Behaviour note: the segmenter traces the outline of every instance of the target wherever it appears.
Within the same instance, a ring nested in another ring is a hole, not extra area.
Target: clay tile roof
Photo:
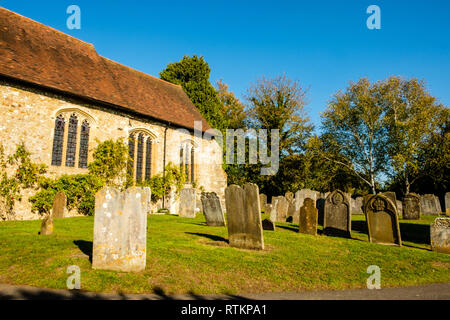
[[[194,120],[202,121],[202,127],[203,131],[211,128],[190,100],[181,87],[122,65],[99,55],[92,44],[87,43],[13,12],[0,7],[0,75],[6,76],[48,88],[112,105],[129,110],[159,120],[190,129],[194,129]]]

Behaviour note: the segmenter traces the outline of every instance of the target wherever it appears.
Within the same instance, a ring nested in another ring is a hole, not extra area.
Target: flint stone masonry
[[[100,269],[130,272],[138,272],[144,270],[146,265],[147,216],[149,199],[151,198],[150,188],[146,188],[134,187],[122,192],[115,188],[107,187],[96,193],[95,206],[94,233],[92,267],[95,269]]]
[[[260,250],[264,249],[263,231],[262,226],[258,185],[249,183],[242,187],[235,185],[231,185],[225,189],[225,195],[227,218],[227,223],[230,246],[245,249],[255,249]]]
[[[445,195],[445,209],[446,211],[445,210],[446,215],[450,215],[450,192],[447,192]]]
[[[267,204],[267,196],[265,194],[261,194],[259,195],[260,201],[260,203],[261,209],[265,209],[265,208]]]
[[[369,241],[375,243],[391,245],[397,245],[401,246],[401,239],[398,215],[397,213],[397,209],[394,203],[390,198],[383,194],[380,194],[370,197],[366,205],[366,218],[368,227]]]
[[[313,235],[317,235],[318,217],[318,210],[314,204],[314,200],[310,199],[311,198],[307,198],[303,200],[303,205],[300,210],[299,231],[301,233]]]
[[[338,236],[351,237],[351,220],[350,205],[348,195],[343,192],[339,190],[335,190],[327,196],[325,201],[324,214],[324,235]]]
[[[436,252],[450,254],[450,218],[436,218],[434,222],[430,226],[430,231],[431,249]]]
[[[441,209],[440,203],[438,197],[432,194],[425,194],[420,197],[421,211],[423,215],[438,215],[442,212]]]
[[[209,226],[225,226],[225,222],[224,215],[221,204],[220,200],[216,193],[212,192],[202,192],[201,197],[201,201],[203,209],[203,212],[205,216],[206,224]]]
[[[184,188],[180,191],[179,206],[179,216],[182,217],[195,218],[196,216],[196,193],[194,188]]]
[[[67,199],[66,195],[63,191],[59,191],[55,196],[52,209],[52,214],[53,218],[63,218],[67,216]]]
[[[403,219],[412,220],[416,220],[420,219],[421,214],[420,197],[420,196],[414,193],[410,193],[406,195],[405,195],[403,199]]]
[[[42,221],[40,235],[51,235],[53,232],[54,228],[53,219],[51,215],[47,215]]]

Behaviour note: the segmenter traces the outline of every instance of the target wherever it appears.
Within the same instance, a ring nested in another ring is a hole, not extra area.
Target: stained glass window
[[[130,162],[128,165],[128,174],[132,176],[133,176],[134,157],[135,149],[135,136],[132,134],[131,134],[128,139],[129,151]]]
[[[74,167],[75,165],[75,155],[76,151],[77,135],[77,130],[78,120],[76,115],[72,114],[69,120],[68,133],[67,147],[66,158],[66,166],[70,167]]]
[[[138,139],[137,155],[136,172],[136,180],[137,182],[141,182],[142,181],[143,165],[143,148],[144,144],[143,141],[144,139],[143,134],[139,134]]]
[[[61,114],[56,118],[55,122],[54,135],[53,145],[52,156],[52,165],[57,166],[61,166],[62,161],[63,145],[64,136],[65,122],[64,118]]]
[[[149,180],[151,177],[151,165],[152,147],[152,142],[150,138],[147,138],[146,145],[146,152],[145,171],[145,180]]]
[[[81,129],[80,139],[79,160],[79,168],[87,168],[88,153],[89,135],[89,131],[90,129],[89,124],[86,120],[82,122]]]

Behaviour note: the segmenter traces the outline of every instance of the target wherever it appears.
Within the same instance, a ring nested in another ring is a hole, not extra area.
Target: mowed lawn
[[[126,293],[158,293],[162,294],[189,293],[199,294],[218,293],[228,294],[356,288],[366,288],[367,266],[378,265],[381,269],[381,287],[391,287],[443,282],[450,282],[450,255],[440,254],[430,251],[429,226],[435,217],[427,217],[415,222],[401,220],[403,247],[387,246],[369,243],[364,215],[353,216],[352,229],[352,239],[335,238],[321,235],[313,236],[298,234],[296,225],[288,223],[277,224],[277,231],[264,231],[265,251],[253,251],[237,249],[228,246],[226,227],[206,227],[203,215],[199,214],[196,219],[183,218],[167,215],[158,216],[154,215],[148,217],[147,266],[145,272],[133,273],[93,270],[90,263],[93,234],[93,217],[56,219],[54,235],[48,236],[39,236],[41,221],[12,221],[0,222],[0,284],[21,284],[49,288],[66,289],[67,266],[78,265],[81,270],[81,289],[88,291]]]

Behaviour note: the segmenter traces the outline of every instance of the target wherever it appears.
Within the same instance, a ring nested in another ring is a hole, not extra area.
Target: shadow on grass
[[[89,261],[92,263],[92,257],[93,245],[92,241],[79,240],[75,240],[74,243],[74,244],[78,246],[78,247],[83,253],[89,257]]]
[[[229,242],[228,239],[226,239],[222,237],[215,235],[200,233],[184,232],[187,234],[194,235],[207,238],[212,240],[215,241],[225,242],[227,243]]]
[[[288,226],[276,225],[276,228],[279,228],[291,231],[298,233],[298,227],[290,226]]]
[[[351,230],[354,231],[364,234],[368,235],[368,230],[366,221],[352,221],[351,224]]]
[[[420,244],[430,244],[430,226],[428,225],[408,223],[406,222],[400,222],[400,230],[402,241],[406,241],[415,243]]]

